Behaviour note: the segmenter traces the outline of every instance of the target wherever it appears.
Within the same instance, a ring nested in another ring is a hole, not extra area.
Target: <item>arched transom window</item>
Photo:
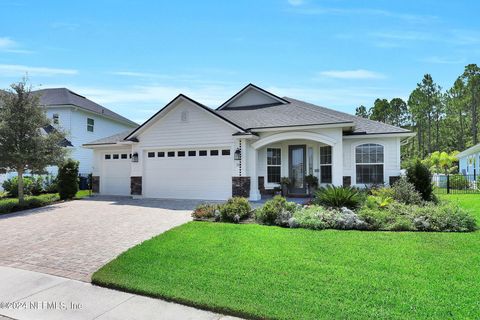
[[[356,184],[384,184],[384,148],[382,145],[369,143],[360,145],[355,148],[356,176]]]

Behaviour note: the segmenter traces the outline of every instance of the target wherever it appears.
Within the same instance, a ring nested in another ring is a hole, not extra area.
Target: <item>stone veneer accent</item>
[[[91,179],[92,187],[92,192],[95,193],[99,193],[100,183],[100,177],[98,176],[92,176],[92,181]]]
[[[131,195],[142,195],[142,177],[140,176],[132,176],[131,179]]]
[[[235,196],[244,197],[248,198],[250,194],[250,177],[232,177],[232,196]]]
[[[389,179],[389,185],[391,186],[400,179],[400,176],[390,176]]]
[[[343,186],[347,187],[350,186],[351,186],[351,176],[343,176]]]

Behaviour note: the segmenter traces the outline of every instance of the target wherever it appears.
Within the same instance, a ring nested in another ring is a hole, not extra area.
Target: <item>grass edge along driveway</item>
[[[249,225],[191,222],[153,238],[127,251],[103,267],[93,275],[93,282],[100,285],[178,302],[214,311],[251,318],[301,319],[322,319],[339,318],[362,319],[369,317],[394,319],[417,318],[480,318],[480,270],[476,266],[480,265],[480,232],[468,233],[377,232],[328,230],[318,231]],[[453,200],[476,211],[476,216],[480,218],[480,199],[460,195]]]

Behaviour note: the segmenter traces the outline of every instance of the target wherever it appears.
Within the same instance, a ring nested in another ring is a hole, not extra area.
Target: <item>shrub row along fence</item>
[[[432,177],[434,188],[435,193],[440,194],[465,194],[476,193],[480,194],[480,176],[476,175],[450,174],[437,174]]]

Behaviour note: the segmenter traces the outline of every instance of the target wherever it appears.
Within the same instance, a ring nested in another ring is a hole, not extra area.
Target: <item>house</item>
[[[291,183],[289,192],[294,195],[304,195],[307,191],[305,176],[311,174],[317,176],[321,185],[363,185],[388,183],[400,176],[400,148],[402,140],[415,134],[408,130],[329,109],[291,98],[278,96],[250,83],[215,110],[208,107],[184,95],[180,94],[139,127],[131,131],[90,142],[83,146],[94,151],[93,184],[94,192],[110,195],[131,195],[136,197],[222,200],[234,196],[244,196],[254,200],[260,199],[262,194],[270,192],[279,185],[281,177],[290,177]]]
[[[79,161],[79,172],[82,174],[88,174],[92,172],[93,162],[93,151],[82,147],[84,143],[138,127],[138,124],[66,88],[54,88],[34,91],[33,93],[39,95],[40,105],[46,109],[47,116],[51,121],[52,125],[44,128],[47,133],[57,128],[67,131],[67,140],[61,144],[70,149],[70,157]],[[0,191],[2,182],[17,173],[11,172],[4,174],[0,174]],[[56,168],[51,167],[48,171],[56,174]]]
[[[82,148],[82,144],[107,136],[138,127],[136,123],[66,88],[52,88],[34,91],[33,93],[38,94],[40,98],[40,104],[45,107],[47,116],[54,127],[58,127],[66,131],[68,139],[72,144],[70,156],[74,159],[80,161],[79,172],[87,174],[92,172],[93,160],[93,152],[89,149]]]
[[[464,175],[472,176],[475,181],[476,177],[480,172],[480,143],[474,146],[459,153],[457,157],[459,160],[459,172]]]

